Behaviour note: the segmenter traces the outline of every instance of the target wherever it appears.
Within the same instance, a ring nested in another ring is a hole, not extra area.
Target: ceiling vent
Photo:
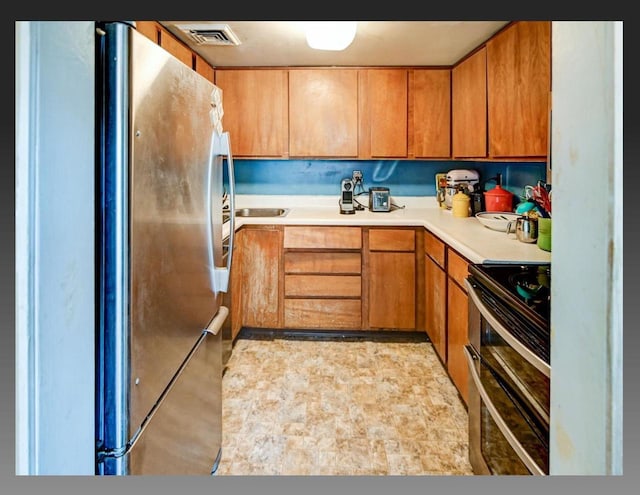
[[[238,37],[234,34],[229,25],[225,24],[176,24],[175,26],[186,34],[195,44],[200,45],[237,46],[241,43]]]

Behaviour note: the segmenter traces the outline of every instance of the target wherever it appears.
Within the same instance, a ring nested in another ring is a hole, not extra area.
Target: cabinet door
[[[546,157],[548,136],[551,58],[550,21],[519,21],[510,26],[487,42],[488,119],[489,123],[489,152],[491,157]]]
[[[241,259],[242,264],[241,275],[242,320],[244,326],[263,328],[281,328],[279,305],[280,284],[282,233],[281,228],[262,228],[244,227],[239,248],[242,252]]]
[[[234,157],[288,157],[288,109],[287,70],[271,69],[242,70],[215,70],[215,84],[223,90],[223,128],[230,133]]]
[[[369,327],[374,328],[415,330],[415,252],[370,252],[369,257],[369,298],[368,305]]]
[[[213,83],[214,81],[214,71],[213,67],[206,62],[199,54],[195,54],[195,58],[194,63],[196,72],[202,75],[207,79]]]
[[[487,94],[486,71],[486,46],[475,53],[452,69],[452,92],[453,96],[452,107],[452,157],[487,157]]]
[[[463,349],[468,342],[468,297],[465,291],[449,277],[447,291],[447,370],[454,384],[458,390],[465,403],[468,403],[468,373],[467,364]]]
[[[160,28],[159,24],[155,21],[136,21],[136,30],[157,44],[159,43],[159,38]]]
[[[159,41],[160,46],[162,47],[190,68],[193,68],[193,56],[192,52],[189,48],[176,38],[167,30],[163,28],[160,28]]]
[[[289,153],[291,157],[335,157],[356,158],[358,153],[358,74],[356,69],[290,69],[289,74]]]
[[[451,113],[451,71],[446,69],[411,70],[409,90],[410,101],[409,110],[410,114],[409,127],[409,156],[417,158],[449,158],[451,153],[450,141]]]
[[[408,122],[408,71],[404,69],[366,69],[359,72],[361,90],[359,100],[360,120],[360,158],[400,158],[407,157],[408,145],[408,136],[407,132]]]
[[[447,293],[447,279],[445,271],[437,265],[437,263],[427,255],[425,255],[425,324],[427,334],[443,363],[447,361],[446,317]]]

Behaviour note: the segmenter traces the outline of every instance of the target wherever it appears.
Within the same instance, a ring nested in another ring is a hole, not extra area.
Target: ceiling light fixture
[[[312,48],[320,50],[329,50],[338,51],[343,50],[351,44],[355,37],[357,26],[357,21],[315,21],[306,23],[305,29],[307,44]]]

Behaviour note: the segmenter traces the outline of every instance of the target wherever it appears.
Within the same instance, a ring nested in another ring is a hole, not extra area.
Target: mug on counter
[[[536,243],[538,236],[538,219],[525,216],[521,216],[507,223],[506,233],[509,234],[514,231],[517,239],[521,242],[528,243]]]

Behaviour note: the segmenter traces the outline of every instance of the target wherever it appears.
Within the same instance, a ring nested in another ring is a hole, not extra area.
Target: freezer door
[[[130,177],[130,348],[129,439],[133,435],[218,309],[222,296],[214,292],[212,277],[214,265],[222,266],[222,157],[211,160],[212,145],[211,102],[214,85],[139,33],[131,30],[130,75],[131,128],[129,139],[131,144]]]
[[[221,368],[221,333],[214,335],[205,332],[187,365],[177,378],[129,453],[129,474],[160,475],[207,475],[215,471],[221,452],[222,435]]]

